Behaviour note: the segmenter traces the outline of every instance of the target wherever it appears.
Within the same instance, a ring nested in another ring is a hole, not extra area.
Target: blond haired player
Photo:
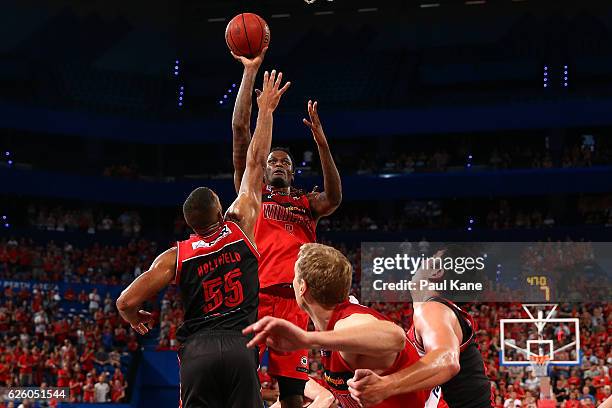
[[[351,397],[348,384],[356,369],[371,369],[383,375],[391,374],[415,363],[419,358],[417,351],[407,339],[404,330],[373,309],[349,302],[349,298],[352,276],[352,267],[347,258],[336,249],[320,244],[306,244],[301,247],[295,269],[293,285],[297,302],[313,321],[317,331],[308,332],[285,320],[267,316],[245,329],[244,334],[256,334],[247,346],[252,347],[260,343],[282,352],[302,349],[321,348],[326,385],[343,408],[361,407],[359,403]],[[377,408],[406,407],[436,407],[439,400],[439,389],[425,390],[393,396],[377,404]]]

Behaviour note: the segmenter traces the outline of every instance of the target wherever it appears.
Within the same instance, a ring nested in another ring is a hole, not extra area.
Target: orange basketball
[[[237,55],[252,58],[260,54],[263,48],[269,44],[270,40],[270,31],[266,22],[258,15],[251,13],[243,13],[234,17],[227,26],[225,34],[226,42],[231,51]]]

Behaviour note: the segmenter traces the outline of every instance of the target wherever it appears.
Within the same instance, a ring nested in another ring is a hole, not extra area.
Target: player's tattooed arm
[[[237,198],[228,210],[227,217],[239,223],[249,238],[254,242],[254,227],[261,208],[261,187],[266,159],[271,147],[273,123],[273,114],[282,96],[290,86],[290,81],[281,87],[282,73],[277,74],[274,69],[271,73],[265,72],[262,91],[258,92],[257,102],[259,110],[255,132],[247,150],[246,167],[240,185]]]
[[[459,360],[460,342],[453,328],[457,318],[449,308],[436,302],[427,302],[416,308],[414,320],[415,330],[421,337],[426,354],[414,364],[402,370],[387,376],[380,376],[369,370],[356,370],[354,378],[348,382],[349,389],[354,398],[361,402],[365,406],[377,403],[391,396],[406,393],[432,388],[445,383],[455,376],[460,370]]]
[[[342,198],[342,191],[340,175],[334,162],[332,154],[318,114],[318,102],[309,100],[307,106],[310,120],[303,119],[304,123],[311,131],[318,148],[324,180],[324,191],[319,193],[314,191],[308,195],[309,201],[315,217],[318,218],[332,214],[340,205]]]
[[[152,327],[152,317],[151,313],[140,309],[145,301],[155,296],[175,279],[177,256],[177,249],[174,247],[160,254],[154,261],[149,270],[137,277],[121,294],[116,303],[119,313],[124,320],[129,323],[134,330],[140,334],[146,334]]]
[[[260,55],[252,59],[237,55],[232,52],[232,56],[243,64],[244,68],[243,75],[236,99],[232,118],[233,150],[234,180],[236,192],[240,190],[240,183],[246,168],[247,151],[251,138],[250,122],[251,118],[252,100],[256,76],[265,56],[268,47],[265,47]]]

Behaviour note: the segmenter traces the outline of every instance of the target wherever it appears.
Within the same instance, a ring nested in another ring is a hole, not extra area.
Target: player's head
[[[349,298],[352,276],[352,267],[349,261],[340,251],[325,245],[314,243],[309,243],[301,246],[298,258],[295,264],[295,273],[293,285],[297,302],[302,309],[310,313],[312,305],[316,304],[325,308],[330,309]]]
[[[199,187],[192,191],[183,204],[183,212],[186,223],[197,234],[204,232],[213,225],[223,221],[222,209],[219,198],[211,189],[204,187]]]
[[[267,184],[277,188],[284,188],[292,185],[294,174],[294,161],[289,149],[282,147],[273,147],[271,150],[267,160],[265,172],[265,180]]]
[[[425,280],[432,282],[438,282],[451,280],[461,283],[476,283],[485,281],[484,265],[485,259],[477,246],[469,243],[451,243],[431,248],[431,255],[424,254],[427,260],[428,267],[419,269],[411,279],[417,282],[417,288],[420,280]],[[457,291],[452,289],[448,283],[446,291],[438,291],[437,295],[453,300],[453,295],[458,295]],[[432,295],[429,291],[423,292],[417,290],[411,292],[414,301],[423,301],[422,296],[428,297]]]

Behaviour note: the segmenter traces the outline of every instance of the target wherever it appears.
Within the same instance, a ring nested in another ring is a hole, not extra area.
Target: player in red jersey
[[[477,328],[472,316],[442,296],[451,294],[429,290],[412,291],[414,311],[413,323],[408,332],[408,339],[415,347],[421,358],[417,363],[398,372],[386,376],[378,374],[370,370],[358,370],[349,384],[351,394],[366,407],[375,406],[380,401],[391,396],[440,386],[443,398],[450,408],[489,408],[494,404],[490,384],[483,359],[475,339]],[[482,282],[482,277],[475,271],[458,274],[451,270],[439,269],[429,266],[418,271],[413,275],[412,282],[418,282],[422,280],[431,281],[454,278],[461,281]],[[455,259],[473,257],[473,249],[465,245],[449,245],[446,249],[437,252],[433,258],[449,257]]]
[[[261,254],[259,274],[260,280],[260,293],[259,316],[274,316],[288,320],[305,329],[308,324],[308,317],[297,305],[291,285],[294,275],[293,269],[301,244],[316,242],[316,224],[319,219],[334,212],[341,202],[341,181],[318,115],[318,103],[309,101],[307,106],[310,120],[302,120],[311,131],[318,148],[324,179],[324,191],[306,194],[292,187],[296,164],[286,148],[273,148],[268,157],[262,196],[262,209],[255,231],[255,241]],[[265,55],[265,48],[260,56],[250,59],[234,55],[245,67],[232,118],[234,177],[236,189],[240,185],[245,165],[246,151],[250,138],[250,126],[251,104],[255,78]],[[278,380],[282,408],[302,408],[304,387],[308,378],[307,349],[282,354],[270,349],[269,356],[269,373]]]
[[[306,311],[313,321],[317,331],[308,332],[285,320],[267,316],[245,329],[244,333],[256,333],[248,346],[263,344],[280,351],[288,351],[305,348],[321,348],[324,376],[327,386],[343,408],[361,407],[359,403],[351,397],[348,384],[356,369],[373,369],[385,376],[410,366],[419,360],[418,353],[411,343],[407,342],[404,330],[379,313],[370,308],[349,302],[349,294],[352,277],[352,266],[345,256],[335,249],[321,244],[304,244],[301,249],[295,266],[294,289],[298,304]],[[407,407],[436,407],[439,400],[439,389],[420,391],[393,396],[377,404],[376,408]]]
[[[184,322],[176,334],[181,343],[178,353],[180,365],[180,390],[181,406],[188,407],[227,408],[250,408],[263,406],[257,371],[257,356],[245,347],[247,340],[240,331],[257,319],[258,291],[258,267],[259,255],[252,243],[256,221],[261,209],[261,184],[266,157],[271,147],[273,113],[289,83],[281,88],[282,74],[264,73],[264,84],[257,100],[259,110],[256,130],[248,149],[247,165],[237,198],[223,216],[220,200],[212,190],[202,187],[193,191],[182,206],[185,220],[195,233],[187,240],[178,242],[176,246],[159,255],[149,270],[143,273],[123,291],[116,304],[122,317],[141,335],[148,332],[152,314],[140,309],[142,304],[174,281],[179,289],[184,309]]]

